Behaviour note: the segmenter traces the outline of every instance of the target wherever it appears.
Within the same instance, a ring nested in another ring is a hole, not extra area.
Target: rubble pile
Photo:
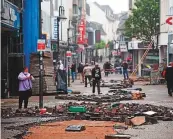
[[[69,103],[56,106],[57,107],[51,108],[46,107],[43,109],[38,109],[38,107],[34,108],[31,108],[25,111],[22,111],[16,110],[16,112],[11,109],[2,109],[1,112],[2,118],[18,117],[23,116],[38,116],[59,117],[63,116],[62,117],[66,116],[70,121],[70,119],[81,120],[87,120],[106,121],[111,121],[125,123],[128,125],[133,125],[150,124],[148,123],[153,124],[157,123],[157,120],[169,121],[173,121],[173,109],[161,106],[157,106],[146,104],[141,105],[141,104],[132,103],[132,104],[128,103],[124,104],[125,103],[104,103],[106,104],[99,103],[95,103],[97,104],[83,102],[81,103],[75,103],[69,102]]]
[[[136,90],[116,90],[114,89],[109,91],[109,94],[96,96],[97,95],[75,95],[71,94],[67,95],[57,95],[55,98],[55,99],[70,100],[87,101],[100,102],[115,102],[125,100],[137,100],[142,99],[146,96],[145,93],[141,93],[140,91]]]
[[[100,87],[108,87],[113,88],[111,87],[118,89],[120,89],[132,87],[133,83],[134,84],[132,80],[121,80],[123,81],[119,80],[116,80],[104,81],[105,80],[101,81],[101,83]]]
[[[115,102],[123,100],[135,100],[144,99],[142,98],[146,97],[145,93],[140,92],[143,90],[140,88],[132,88],[133,82],[134,81],[128,80],[122,80],[124,81],[118,80],[110,80],[109,82],[103,81],[102,80],[102,84],[101,82],[102,87],[109,87],[110,89],[107,94],[103,95],[96,96],[94,95],[82,95],[79,93],[70,93],[67,95],[59,95],[55,96],[55,99],[70,100],[86,101],[101,102]]]
[[[56,90],[56,88],[53,77],[54,77],[54,68],[51,56],[51,53],[47,52],[44,52],[43,55],[43,89],[44,93],[51,93]],[[33,84],[33,89],[32,87],[33,95],[38,95],[39,93],[39,79],[40,81],[39,72],[39,68],[40,70],[39,63],[39,54],[37,53],[32,53],[30,56],[30,73],[34,76],[35,80]]]

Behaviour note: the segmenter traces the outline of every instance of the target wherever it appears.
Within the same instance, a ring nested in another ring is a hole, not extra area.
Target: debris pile
[[[34,108],[31,108],[25,111],[21,111],[17,110],[16,112],[11,109],[3,109],[1,110],[2,118],[6,118],[18,116],[49,116],[47,117],[55,116],[59,116],[57,117],[65,116],[69,118],[67,119],[86,120],[107,121],[122,122],[127,124],[128,125],[139,125],[147,123],[153,124],[157,123],[157,120],[169,121],[173,121],[173,109],[161,106],[155,106],[147,104],[142,104],[144,105],[134,103],[130,104],[130,103],[123,104],[125,103],[106,103],[108,104],[96,103],[97,104],[83,102],[79,104],[80,103],[75,103],[69,102],[71,103],[55,106],[57,107],[51,108],[46,107],[43,109],[38,109],[38,107]]]
[[[133,83],[134,84],[132,80],[121,80],[123,81],[119,80],[114,80],[106,81],[102,80],[100,87],[113,87],[119,89],[127,88],[132,87]]]
[[[55,99],[70,100],[86,101],[101,102],[115,102],[123,100],[135,100],[144,99],[142,98],[146,97],[145,93],[142,93],[141,90],[143,89],[139,88],[131,88],[121,89],[117,89],[113,87],[108,91],[108,94],[96,96],[97,95],[79,95],[81,94],[77,95],[72,94],[66,95],[59,95],[55,96]]]

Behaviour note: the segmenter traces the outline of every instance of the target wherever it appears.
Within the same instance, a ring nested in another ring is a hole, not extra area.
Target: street
[[[173,97],[169,97],[167,94],[167,89],[165,85],[145,85],[144,86],[145,82],[136,82],[134,86],[132,87],[142,88],[142,92],[146,92],[146,97],[142,100],[138,100],[120,101],[123,103],[133,103],[146,104],[150,104],[159,106],[172,107],[173,109]],[[26,134],[31,132],[24,131],[28,129],[27,125],[31,125],[29,127],[36,124],[41,123],[45,121],[58,121],[59,117],[46,117],[48,118],[40,117],[35,117],[31,118],[27,117],[20,117],[16,118],[12,118],[2,119],[2,137],[3,139],[12,138],[17,134]],[[172,139],[173,137],[173,122],[159,121],[159,123],[158,124],[150,125],[143,125],[139,127],[130,128],[128,129],[123,132],[132,135],[132,139],[148,139],[146,138],[155,139],[163,139],[163,135],[166,136],[166,139]],[[76,102],[73,100],[63,100],[55,99],[55,96],[45,96],[44,99],[44,106],[48,107],[52,107],[56,106],[60,104],[71,102]],[[76,91],[80,91],[83,95],[90,95],[92,94],[91,87],[84,87],[84,84],[81,84],[79,80],[75,80],[75,81],[70,88],[71,89]],[[10,107],[14,109],[17,109],[18,105],[18,99],[9,99],[5,100],[1,100],[2,109],[3,108],[5,108]],[[39,105],[39,98],[37,97],[31,97],[29,101],[29,107],[34,107]],[[122,79],[122,75],[115,74],[111,74],[108,78],[103,76],[103,80],[109,80],[113,79],[116,80],[120,80]],[[101,90],[104,95],[108,93],[109,88],[105,87],[101,88]],[[16,130],[11,130],[11,128],[7,128],[12,126]],[[67,117],[64,118],[68,119]],[[20,127],[23,126],[22,128]]]
[[[1,0],[1,75],[1,135],[2,139],[173,139],[173,51],[173,0],[74,0]],[[89,82],[85,82],[88,78]]]

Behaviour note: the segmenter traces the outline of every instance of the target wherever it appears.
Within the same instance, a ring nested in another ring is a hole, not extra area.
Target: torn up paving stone
[[[106,134],[105,139],[130,139],[132,137],[130,135],[122,134],[114,134],[110,135],[107,135]]]
[[[81,125],[72,125],[68,126],[65,130],[66,131],[77,132],[84,131],[86,129],[85,126]]]
[[[145,116],[137,116],[139,117],[135,117],[131,119],[131,121],[134,126],[138,126],[143,125],[146,121]]]

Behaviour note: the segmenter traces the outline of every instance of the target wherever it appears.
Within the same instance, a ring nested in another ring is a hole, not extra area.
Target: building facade
[[[173,16],[173,1],[171,0],[161,0],[160,3],[160,29],[159,44],[160,48],[159,49],[159,59],[160,63],[162,63],[164,58],[165,60],[166,58],[167,64],[171,61],[173,61],[173,48],[172,50],[173,44],[172,46],[173,40],[173,25],[170,25],[166,24],[166,19],[172,16]]]
[[[78,45],[79,47],[77,47],[77,40],[78,36],[77,37],[78,31],[78,26],[80,22],[82,16],[85,17],[86,11],[86,7],[85,0],[49,0],[51,1],[46,1],[42,2],[42,8],[43,14],[44,12],[46,16],[42,16],[43,20],[44,27],[42,29],[44,32],[50,34],[51,45],[52,51],[55,51],[56,53],[57,43],[57,22],[56,20],[58,15],[59,15],[58,11],[60,6],[62,5],[65,9],[65,16],[67,19],[63,21],[60,21],[59,28],[59,32],[60,46],[61,52],[60,50],[62,61],[66,62],[65,54],[68,48],[67,47],[67,42],[68,38],[67,37],[67,30],[69,27],[69,20],[70,22],[70,29],[71,27],[74,28],[69,31],[70,45],[70,50],[73,51],[73,57],[74,61],[83,61],[84,53],[84,45]],[[50,24],[50,28],[44,24],[47,23],[47,20],[49,20],[51,25]],[[75,50],[79,48],[80,47],[79,52],[78,50]],[[56,57],[56,56],[57,55],[53,56]]]
[[[16,95],[17,89],[18,89],[18,85],[16,81],[17,79],[18,73],[22,70],[24,63],[23,44],[23,25],[22,23],[23,11],[21,10],[23,6],[22,0],[15,1],[9,0],[1,0],[1,49],[1,97],[5,98],[9,95]]]
[[[96,24],[94,26],[90,26],[89,30],[94,33],[93,36],[93,37],[95,37],[95,30],[100,30],[101,36],[101,40],[103,40],[106,44],[110,41],[116,40],[114,39],[118,36],[116,36],[116,30],[118,25],[118,21],[116,20],[115,15],[110,7],[111,6],[105,5],[101,5],[96,2],[88,2],[88,4],[90,8],[90,13],[86,18],[88,23],[92,24]],[[104,49],[99,49],[98,51],[99,55],[106,56],[108,56],[110,54],[109,47],[106,48],[106,45]],[[94,38],[93,39],[93,45],[95,45],[95,38]],[[100,18],[101,17],[103,18]]]

